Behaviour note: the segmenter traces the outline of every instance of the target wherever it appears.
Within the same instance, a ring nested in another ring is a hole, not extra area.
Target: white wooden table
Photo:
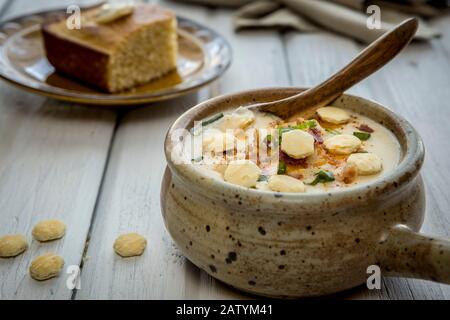
[[[309,86],[322,80],[349,60],[361,47],[353,41],[330,33],[301,34],[294,32],[280,33],[273,31],[248,31],[236,34],[232,31],[230,10],[210,9],[164,2],[178,13],[216,29],[230,41],[234,49],[234,63],[222,79],[197,93],[171,101],[158,103],[132,110],[120,112],[60,102],[24,92],[4,83],[0,83],[0,234],[11,233],[26,234],[31,244],[24,254],[14,259],[0,259],[0,299],[180,299],[251,298],[216,281],[187,261],[175,247],[164,227],[160,212],[159,196],[161,179],[165,166],[163,154],[163,138],[169,126],[184,110],[212,96],[246,89],[273,86]],[[426,163],[423,172],[428,192],[427,216],[422,231],[450,238],[450,195],[448,182],[450,175],[450,17],[443,17],[432,22],[443,31],[444,36],[429,43],[414,43],[394,63],[350,91],[386,104],[413,123],[424,139],[427,147]],[[381,290],[368,290],[362,287],[336,295],[345,299],[450,299],[450,287],[426,281],[385,278]],[[28,267],[32,257],[53,250],[64,257],[66,265],[82,265],[81,290],[74,291],[67,288],[65,272],[58,278],[41,283],[29,278]],[[38,1],[22,0],[1,0],[0,16],[2,20],[24,13],[76,3],[87,4],[94,0],[53,0]],[[118,258],[111,248],[116,235],[130,231],[142,233],[148,240],[148,248],[142,257],[128,259]],[[43,245],[31,240],[31,230],[36,222],[48,218],[59,218],[68,225],[67,235],[61,240]]]

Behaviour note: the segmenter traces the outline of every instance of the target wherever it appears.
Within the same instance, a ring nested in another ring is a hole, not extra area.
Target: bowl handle
[[[445,239],[426,236],[413,231],[409,228],[403,225],[398,225],[393,228],[379,244],[378,250],[378,256],[383,275],[390,276],[397,276],[430,280],[442,283],[450,284],[450,241]]]

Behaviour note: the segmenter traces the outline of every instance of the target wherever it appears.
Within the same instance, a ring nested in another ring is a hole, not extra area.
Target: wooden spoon
[[[308,109],[313,110],[327,105],[333,101],[345,91],[378,70],[390,61],[406,47],[412,39],[418,28],[418,22],[417,18],[411,18],[403,22],[390,31],[386,33],[372,43],[364,50],[352,61],[348,65],[320,84],[298,94],[281,100],[251,105],[247,107],[249,108],[271,113],[285,119],[302,110],[303,111]]]

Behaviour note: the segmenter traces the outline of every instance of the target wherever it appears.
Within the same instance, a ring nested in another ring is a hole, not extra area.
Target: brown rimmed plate
[[[139,104],[170,99],[196,90],[221,76],[230,65],[232,57],[231,47],[225,39],[214,31],[191,20],[178,16],[178,35],[179,43],[178,66],[177,70],[157,80],[125,92],[114,94],[102,92],[56,72],[46,58],[40,29],[40,25],[47,20],[61,18],[66,16],[66,9],[60,9],[41,12],[11,19],[0,24],[0,77],[9,82],[23,89],[42,95],[62,100],[95,105],[114,106],[121,106]]]

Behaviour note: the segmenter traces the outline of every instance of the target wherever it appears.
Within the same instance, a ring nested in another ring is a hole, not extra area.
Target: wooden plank
[[[30,94],[1,82],[0,87],[1,106],[0,112],[0,234],[11,233],[25,234],[30,244],[29,249],[19,257],[12,259],[0,259],[0,299],[70,299],[73,292],[66,287],[66,271],[58,278],[43,282],[32,280],[28,274],[28,268],[32,258],[49,251],[53,251],[64,257],[66,266],[80,263],[88,230],[102,177],[115,124],[115,112],[59,102]],[[61,240],[49,243],[41,244],[31,239],[31,231],[36,222],[49,218],[57,218],[63,220],[68,227],[66,236]],[[41,2],[22,0],[14,0],[3,18],[17,15],[27,11],[42,10],[45,6]],[[44,3],[50,6],[60,6],[71,1],[52,0]]]
[[[112,151],[110,163],[105,179],[105,185],[97,209],[88,250],[89,259],[83,267],[82,278],[82,289],[77,292],[76,299],[128,298],[135,299],[169,298],[192,299],[238,298],[247,297],[212,279],[187,261],[174,246],[170,237],[164,227],[160,211],[159,193],[162,176],[165,166],[163,151],[163,138],[168,128],[175,118],[187,108],[197,103],[199,99],[195,95],[168,102],[159,103],[148,108],[135,110],[125,115],[120,124]],[[231,11],[205,9],[201,7],[170,3],[171,8],[180,14],[193,18],[199,22],[212,27],[225,35],[234,47],[234,64],[222,79],[212,87],[211,93],[215,95],[224,92],[232,92],[254,87],[287,85],[288,81],[284,61],[282,42],[275,32],[251,32],[235,35],[231,28]],[[148,247],[143,256],[131,259],[121,259],[114,254],[112,247],[114,240],[120,233],[137,230],[148,238]]]
[[[445,46],[440,39],[429,43],[414,43],[397,59],[374,76],[352,88],[349,92],[380,101],[411,121],[425,140],[428,154],[423,173],[427,187],[428,207],[426,220],[422,230],[427,233],[449,237],[450,216],[449,211],[450,204],[448,198],[440,190],[446,190],[445,180],[440,178],[450,170],[450,165],[442,160],[448,157],[449,143],[448,139],[435,137],[444,137],[448,135],[449,128],[446,121],[450,115],[448,110],[443,107],[443,102],[450,99],[448,88],[450,84],[448,53],[440,49]],[[312,85],[321,81],[349,61],[361,49],[353,41],[327,33],[309,34],[308,35],[293,33],[286,37],[288,56],[294,85]],[[448,297],[448,286],[425,281],[395,278],[385,278],[382,291],[369,291],[362,288],[350,291],[347,298],[404,299],[434,299]],[[445,28],[443,39],[448,39],[449,28]]]
[[[432,25],[442,31],[442,36],[440,40],[433,43],[437,46],[439,51],[441,51],[443,56],[445,57],[448,64],[450,60],[450,18],[447,16],[443,16],[435,19],[432,23]],[[434,203],[435,205],[436,215],[440,217],[445,216],[446,220],[444,223],[444,229],[446,225],[446,236],[449,237],[450,214],[449,211],[448,199],[442,194],[441,189],[436,193],[440,195],[440,199],[436,199]],[[450,300],[450,285],[444,286],[443,284],[442,289],[446,300]],[[447,205],[439,206],[438,202],[443,200],[441,199],[445,197]],[[449,84],[448,82],[445,90],[448,90]],[[448,129],[448,124],[444,128]],[[441,108],[445,108],[444,104]]]

